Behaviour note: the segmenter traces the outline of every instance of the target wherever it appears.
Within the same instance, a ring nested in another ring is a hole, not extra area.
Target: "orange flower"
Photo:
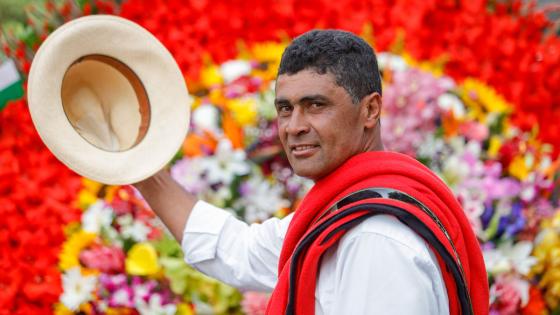
[[[535,286],[531,286],[529,292],[529,301],[526,306],[522,308],[522,315],[547,315],[548,313],[545,302],[543,298],[540,290]]]

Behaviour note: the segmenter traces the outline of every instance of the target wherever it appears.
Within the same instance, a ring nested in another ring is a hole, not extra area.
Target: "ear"
[[[369,129],[370,128],[374,128],[378,123],[380,118],[382,105],[382,98],[380,94],[376,92],[373,92],[362,99],[361,104],[362,112],[362,116],[364,119],[364,127]]]

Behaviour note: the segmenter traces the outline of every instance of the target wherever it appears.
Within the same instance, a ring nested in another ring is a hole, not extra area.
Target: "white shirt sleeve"
[[[185,260],[196,269],[207,275],[238,288],[241,290],[272,291],[277,281],[277,275],[278,261],[284,238],[292,215],[283,219],[273,218],[267,220],[261,224],[248,225],[244,222],[235,218],[232,214],[203,201],[198,201],[192,211],[186,225],[183,235],[182,247],[185,253]]]

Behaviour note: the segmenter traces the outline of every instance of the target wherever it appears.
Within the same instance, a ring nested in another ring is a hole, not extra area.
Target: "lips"
[[[290,145],[290,151],[293,156],[297,158],[301,158],[308,157],[314,154],[319,149],[319,145],[309,144],[299,144],[297,145]]]

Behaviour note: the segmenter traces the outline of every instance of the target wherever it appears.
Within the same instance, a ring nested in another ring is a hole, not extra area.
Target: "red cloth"
[[[315,286],[321,255],[339,240],[346,231],[345,226],[361,217],[366,218],[371,211],[357,209],[365,204],[374,204],[379,208],[395,208],[404,213],[404,217],[420,222],[426,226],[449,253],[453,253],[451,244],[434,221],[418,207],[398,200],[381,198],[367,199],[352,203],[319,219],[325,209],[349,194],[366,188],[379,187],[394,189],[412,196],[433,211],[446,229],[456,250],[464,271],[464,278],[474,314],[485,315],[489,313],[489,296],[486,270],[478,241],[460,205],[448,187],[433,173],[426,167],[410,157],[395,152],[367,152],[352,157],[336,170],[323,179],[319,180],[306,196],[296,211],[288,229],[279,260],[279,275],[278,282],[268,305],[267,314],[286,314],[289,301],[293,306],[288,313],[303,314],[315,314]],[[437,255],[449,298],[450,314],[462,314],[456,281],[440,254],[433,250]],[[351,208],[356,211],[339,219],[336,215]],[[297,265],[290,271],[295,249],[300,251],[296,258]],[[309,246],[305,247],[301,239],[314,238]],[[293,290],[292,300],[288,297]]]

